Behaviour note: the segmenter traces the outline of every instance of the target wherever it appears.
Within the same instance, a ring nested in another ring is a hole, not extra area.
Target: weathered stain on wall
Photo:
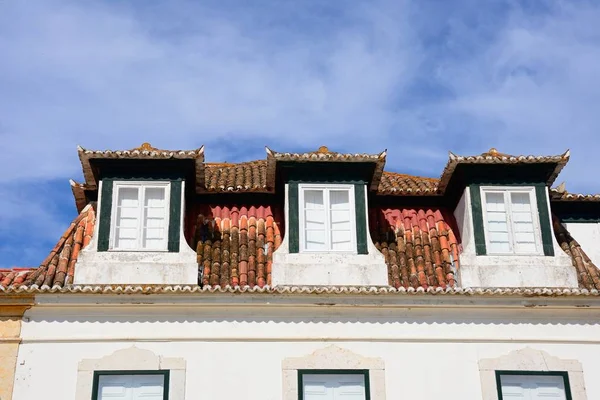
[[[11,400],[13,390],[18,352],[20,341],[21,323],[24,312],[31,306],[33,299],[31,298],[2,299],[0,303],[0,400]]]

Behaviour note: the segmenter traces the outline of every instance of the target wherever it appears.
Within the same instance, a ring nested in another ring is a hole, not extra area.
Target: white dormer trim
[[[466,187],[454,213],[460,233],[462,245],[462,251],[460,255],[459,280],[459,286],[464,287],[558,287],[574,288],[578,287],[576,271],[572,264],[571,258],[561,249],[556,239],[550,222],[554,252],[554,256],[549,256],[534,254],[528,254],[476,255],[473,221],[472,202],[469,187]],[[548,191],[546,189],[546,206],[549,207]],[[547,215],[551,215],[549,208]]]
[[[285,184],[285,204],[284,208],[285,220],[285,234],[281,245],[273,254],[272,277],[272,286],[388,286],[388,271],[384,256],[375,246],[371,238],[368,226],[368,205],[367,190],[364,191],[365,201],[365,216],[367,223],[367,254],[345,253],[339,252],[301,253],[290,253],[289,234],[290,227],[289,220],[289,184]]]
[[[198,284],[198,268],[196,252],[190,247],[185,239],[184,230],[185,204],[185,182],[182,182],[179,246],[179,252],[155,251],[97,251],[99,223],[95,223],[94,232],[91,242],[80,252],[74,274],[74,284],[81,285],[87,285],[91,284],[102,285],[153,284],[194,285]],[[100,181],[98,193],[98,217],[102,212],[102,181]]]

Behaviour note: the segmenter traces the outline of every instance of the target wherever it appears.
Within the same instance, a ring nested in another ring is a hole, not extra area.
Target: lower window
[[[94,371],[93,392],[92,400],[168,400],[169,374],[168,370],[162,371]]]
[[[496,378],[499,400],[517,399],[536,400],[572,400],[569,384],[568,372],[516,371],[496,371]]]
[[[298,373],[299,400],[370,400],[369,377],[368,370],[299,370]]]

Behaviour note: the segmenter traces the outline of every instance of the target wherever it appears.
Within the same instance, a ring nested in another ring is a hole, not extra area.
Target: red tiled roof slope
[[[205,178],[206,190],[218,192],[223,191],[267,191],[267,163],[263,160],[254,161],[232,164],[221,163],[219,164],[215,163],[213,164],[209,163],[205,164]]]
[[[442,215],[441,210],[429,209],[419,209],[387,208],[380,207],[370,210],[370,229],[372,238],[377,248],[383,253],[388,266],[389,284],[395,288],[440,287],[454,286],[456,281],[454,275],[458,267],[458,243],[452,230]]]
[[[206,163],[205,168],[205,176],[206,190],[210,192],[268,192],[273,190],[268,184],[268,169],[266,160],[255,160],[255,161],[227,164],[229,163]],[[383,171],[377,191],[378,194],[387,195],[435,195],[439,179],[422,177]]]
[[[281,243],[283,234],[283,217],[276,208],[266,205],[198,205],[191,215],[197,216],[189,227],[195,248],[204,286],[263,286],[271,284],[272,256]],[[375,245],[384,255],[388,268],[389,284],[396,288],[445,288],[456,284],[456,272],[459,268],[459,243],[452,228],[453,220],[442,209],[375,207],[370,210],[370,232]],[[71,224],[54,248],[37,269],[17,269],[0,271],[0,286],[38,285],[63,286],[73,283],[74,270],[79,253],[91,240],[96,218],[94,205],[88,204]],[[600,272],[558,219],[554,218],[554,229],[561,248],[570,256],[577,271],[580,289],[600,289]]]
[[[262,286],[271,284],[272,255],[274,250],[278,248],[282,240],[283,216],[273,212],[271,206],[257,205],[239,205],[217,206],[201,205],[197,211],[197,217],[194,229],[194,247],[196,248],[199,267],[202,271],[202,285]]]
[[[0,273],[0,286],[6,287],[12,285],[34,285],[63,286],[73,283],[73,279],[75,266],[80,250],[89,244],[91,240],[95,223],[95,210],[93,204],[88,204],[76,218],[72,222],[50,253],[38,268],[25,271],[17,269],[4,273]]]
[[[421,177],[389,172],[384,171],[378,189],[378,194],[412,194],[416,195],[431,194],[435,194],[437,189],[438,179]]]
[[[596,289],[600,290],[600,271],[583,250],[579,244],[570,234],[564,225],[560,222],[556,216],[553,216],[553,225],[555,234],[558,242],[563,250],[571,257],[573,265],[576,268],[577,272],[579,287],[584,288],[589,290]]]

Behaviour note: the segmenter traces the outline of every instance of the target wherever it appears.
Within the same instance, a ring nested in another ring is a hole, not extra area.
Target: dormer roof
[[[98,169],[94,167],[93,160],[190,160],[194,160],[195,169],[194,173],[196,181],[196,189],[204,188],[204,145],[195,150],[166,150],[155,148],[149,143],[144,143],[140,146],[130,150],[88,150],[78,145],[78,152],[82,167],[85,183],[90,189],[95,190],[98,186]]]
[[[471,156],[462,156],[449,152],[449,159],[441,175],[438,186],[438,190],[441,194],[445,192],[451,180],[455,174],[456,169],[461,165],[522,165],[549,164],[549,169],[547,175],[546,184],[550,186],[567,163],[570,157],[570,151],[568,150],[561,155],[547,156],[519,155],[515,156],[502,153],[492,147],[490,150],[479,155]]]

